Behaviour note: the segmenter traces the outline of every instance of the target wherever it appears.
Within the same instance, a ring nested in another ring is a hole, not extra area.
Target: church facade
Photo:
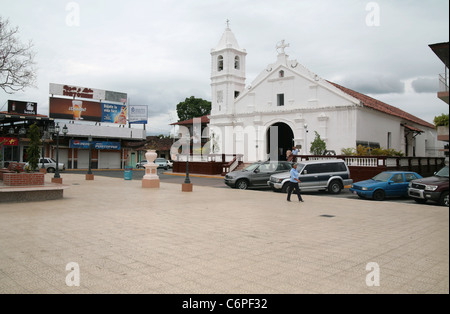
[[[282,41],[277,47],[278,55],[276,61],[265,68],[250,85],[246,86],[246,74],[245,69],[247,53],[245,49],[240,48],[231,28],[227,27],[218,44],[211,52],[211,76],[212,108],[210,118],[210,134],[214,142],[213,152],[227,154],[243,154],[246,163],[285,155],[286,151],[295,146],[300,148],[300,154],[310,154],[309,150],[316,131],[326,143],[328,149],[340,154],[343,148],[356,148],[359,144],[371,147],[391,148],[403,152],[406,156],[439,157],[436,131],[433,125],[406,112],[365,95],[328,81],[311,72],[297,61],[290,59],[284,49],[289,46]]]

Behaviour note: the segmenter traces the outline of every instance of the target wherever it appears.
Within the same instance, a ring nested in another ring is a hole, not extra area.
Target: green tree
[[[211,110],[211,102],[204,100],[200,98],[196,98],[192,95],[190,98],[186,98],[185,101],[181,102],[177,105],[177,113],[179,118],[178,122],[204,116],[210,114]]]
[[[326,150],[326,143],[320,137],[320,136],[316,130],[315,132],[315,138],[313,142],[311,144],[310,153],[314,155],[323,155]]]
[[[40,151],[39,147],[41,139],[40,138],[40,131],[38,126],[34,123],[35,124],[31,125],[28,131],[28,136],[30,140],[29,145],[27,149],[27,157],[29,165],[29,170],[34,172],[36,168],[37,169],[40,156]]]
[[[436,127],[441,126],[449,126],[449,114],[444,114],[444,113],[439,116],[436,116],[434,119],[434,123]]]

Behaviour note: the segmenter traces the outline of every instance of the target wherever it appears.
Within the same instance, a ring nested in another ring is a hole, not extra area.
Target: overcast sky
[[[149,122],[147,129],[153,133],[170,133],[169,124],[177,121],[176,105],[187,97],[194,96],[211,100],[210,77],[210,52],[218,43],[225,29],[227,18],[241,48],[247,49],[247,86],[269,64],[276,61],[276,44],[284,38],[290,45],[285,52],[313,72],[324,78],[393,105],[430,122],[435,116],[448,111],[448,105],[437,98],[438,74],[444,73],[444,65],[427,45],[449,41],[449,0],[392,0],[370,1],[348,0],[162,0],[143,1],[91,0],[74,1],[52,0],[37,1],[25,0],[0,0],[0,16],[9,19],[11,25],[18,26],[22,41],[32,40],[37,54],[35,59],[38,68],[36,88],[28,88],[25,93],[7,94],[0,90],[0,110],[6,110],[8,99],[38,102],[38,113],[48,115],[48,96],[49,83],[67,84],[127,93],[131,104],[149,106]]]

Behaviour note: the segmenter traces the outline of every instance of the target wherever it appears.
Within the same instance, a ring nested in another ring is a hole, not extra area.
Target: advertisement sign
[[[51,97],[49,104],[49,114],[50,118],[58,119],[79,120],[101,122],[102,116],[102,108],[101,103],[82,100],[75,100],[69,99],[55,98]]]
[[[8,111],[9,113],[28,114],[33,115],[37,115],[37,103],[33,102],[26,102],[22,101],[8,100]]]
[[[129,123],[132,124],[147,124],[148,122],[148,108],[149,107],[140,105],[140,106],[133,105],[129,105],[128,112]]]
[[[115,142],[97,141],[93,141],[92,144],[92,149],[99,150],[120,150],[121,146],[120,142]],[[71,140],[70,143],[70,148],[87,149],[89,149],[89,141],[87,140]]]
[[[127,95],[126,93],[122,93],[109,91],[105,91],[105,96],[104,100],[107,101],[115,102],[119,102],[124,104],[127,103]]]
[[[50,83],[49,92],[50,94],[55,95],[72,97],[79,98],[93,99],[100,100],[105,99],[105,91],[96,89],[68,85],[56,84]]]
[[[50,118],[58,119],[79,120],[111,123],[118,124],[127,124],[127,105],[121,105],[96,102],[91,101],[56,98],[50,97]]]
[[[0,143],[4,143],[0,145],[7,146],[18,146],[18,140],[17,138],[5,137],[0,137]]]
[[[127,106],[125,105],[121,105],[102,103],[102,117],[101,121],[104,122],[112,123],[117,124],[126,124],[127,122]]]
[[[104,101],[123,103],[123,104],[127,102],[127,93],[122,93],[103,90],[91,88],[68,85],[50,83],[49,92],[51,95],[72,97],[73,98],[80,98]]]

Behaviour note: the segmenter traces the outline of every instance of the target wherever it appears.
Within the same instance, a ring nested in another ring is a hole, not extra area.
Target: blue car
[[[410,180],[420,179],[423,177],[414,172],[392,171],[386,171],[377,175],[371,179],[354,183],[350,189],[350,192],[357,195],[362,198],[373,199],[378,201],[382,201],[387,197],[397,197],[408,196],[408,188]]]

